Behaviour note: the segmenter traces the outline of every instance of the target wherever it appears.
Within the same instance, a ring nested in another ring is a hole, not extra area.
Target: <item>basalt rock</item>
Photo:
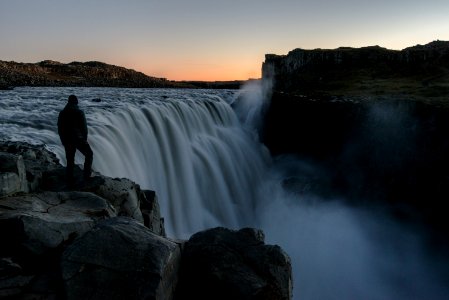
[[[291,264],[289,257],[279,246],[265,245],[263,233],[259,230],[248,228],[235,231],[219,227],[194,234],[185,245],[183,256],[182,269],[180,281],[179,299],[291,299],[292,293]]]
[[[67,299],[84,299],[88,298],[103,299],[172,299],[177,283],[177,273],[181,257],[180,247],[175,243],[156,235],[134,219],[120,217],[101,222],[93,229],[77,240],[64,251],[62,258],[62,273]]]
[[[163,221],[158,210],[157,198],[154,192],[140,190],[138,185],[127,179],[113,179],[97,174],[86,182],[82,180],[82,170],[76,166],[75,174],[78,179],[73,185],[67,186],[65,179],[65,170],[54,155],[47,151],[44,147],[14,142],[4,142],[0,144],[1,171],[5,174],[12,174],[14,189],[10,189],[0,197],[0,232],[1,240],[0,256],[2,260],[0,267],[0,296],[12,296],[20,298],[58,298],[65,297],[59,265],[62,251],[75,240],[91,230],[99,221],[120,215],[135,218],[135,222],[144,223],[140,205],[145,206],[146,218],[145,224],[158,234],[164,233]],[[150,198],[153,202],[147,200],[146,195]],[[6,185],[2,182],[2,187]]]
[[[143,190],[130,180],[105,177],[97,173],[87,181],[82,180],[82,169],[75,167],[76,180],[68,186],[65,181],[65,170],[53,155],[43,147],[21,143],[5,142],[0,144],[0,156],[3,160],[2,169],[22,177],[24,190],[11,191],[12,195],[3,195],[0,199],[0,298],[29,299],[168,299],[180,298],[219,299],[230,295],[237,299],[289,299],[291,295],[291,270],[289,258],[278,246],[264,245],[262,231],[247,229],[236,232],[222,228],[199,233],[191,238],[183,255],[184,241],[175,242],[166,237],[155,191]],[[178,289],[179,275],[185,283]],[[183,259],[183,272],[179,270]],[[17,170],[19,160],[21,170]]]
[[[273,81],[273,91],[310,95],[355,96],[378,95],[406,95],[410,97],[419,99],[431,97],[439,101],[445,101],[449,93],[447,85],[449,78],[449,42],[441,41],[435,41],[428,44],[411,47],[398,51],[375,46],[358,48],[341,47],[336,49],[316,49],[312,50],[296,49],[291,51],[286,55],[267,54],[262,69],[262,77]]]

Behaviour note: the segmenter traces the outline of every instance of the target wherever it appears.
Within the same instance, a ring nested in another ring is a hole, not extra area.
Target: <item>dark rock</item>
[[[0,298],[29,299],[174,299],[177,287],[183,242],[175,242],[166,238],[155,191],[141,190],[140,186],[127,179],[110,178],[97,174],[86,181],[82,179],[82,169],[75,167],[75,175],[78,179],[71,185],[65,183],[65,168],[61,166],[56,158],[43,147],[23,143],[1,142],[0,147],[0,156],[3,160],[2,170],[15,174],[21,174],[32,193],[18,192],[0,198]],[[218,299],[224,299],[219,295],[235,295],[239,298],[258,299],[288,299],[291,295],[291,270],[288,256],[277,246],[263,245],[263,232],[251,229],[244,229],[236,232],[221,228],[209,231],[193,236],[187,249],[187,262],[183,274],[185,285],[177,293],[178,297],[188,300],[193,294],[201,299],[211,295]],[[205,281],[193,284],[200,290],[189,289],[189,281],[195,278]],[[22,171],[18,172],[18,162],[22,158]],[[216,295],[210,292],[217,286]],[[209,260],[202,263],[203,256]]]
[[[115,210],[106,200],[91,193],[81,192],[45,192],[39,194],[5,198],[0,203],[0,231],[2,234],[3,253],[5,250],[7,255],[12,255],[17,251],[25,251],[30,253],[30,255],[40,255],[44,254],[50,250],[58,247],[68,240],[81,235],[93,228],[96,221],[109,217],[115,216]]]
[[[312,50],[296,49],[291,51],[286,55],[267,54],[262,69],[262,78],[273,80],[273,89],[278,92],[285,92],[312,95],[351,95],[360,96],[386,94],[405,95],[422,99],[430,96],[445,101],[449,93],[447,85],[449,78],[449,42],[441,41],[436,41],[423,46],[410,47],[400,51],[386,49],[376,46],[357,48],[342,47],[335,49],[316,49]]]
[[[292,293],[292,284],[290,259],[284,251],[278,246],[264,245],[264,234],[259,230],[247,228],[236,231],[223,228],[215,228],[194,234],[185,245],[180,282],[179,299],[291,299]]]
[[[95,228],[69,246],[63,255],[62,264],[62,271],[66,289],[67,299],[83,299],[87,298],[102,299],[172,299],[177,282],[177,272],[181,257],[180,246],[156,235],[137,221],[129,218],[119,217],[99,223]]]
[[[144,219],[144,224],[153,232],[161,236],[166,236],[165,232],[164,223],[164,219],[160,215],[160,210],[158,200],[155,192],[148,190],[143,190],[142,192],[140,208]]]
[[[101,102],[102,101],[101,98],[96,98],[92,99],[92,102]]]
[[[12,259],[8,257],[6,257],[0,259],[0,278],[16,276],[22,272],[22,267],[16,263],[12,261]]]
[[[2,152],[22,156],[26,172],[26,180],[28,183],[28,189],[30,193],[36,191],[40,188],[42,180],[43,172],[56,167],[60,167],[59,161],[56,156],[56,155],[50,152],[42,145],[31,145],[27,143],[19,142],[0,142],[0,152]]]
[[[24,276],[18,275],[20,276],[15,276],[13,277],[0,279],[0,298],[13,297],[20,295],[22,292],[22,288],[23,288],[29,284],[33,278],[33,276]]]
[[[21,155],[16,155],[8,153],[4,153],[0,152],[0,197],[10,195],[19,192],[28,192],[28,186],[26,178],[26,172],[24,163]]]

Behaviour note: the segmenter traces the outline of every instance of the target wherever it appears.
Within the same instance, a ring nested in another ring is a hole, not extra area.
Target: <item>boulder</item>
[[[177,283],[177,273],[181,257],[180,247],[175,243],[156,235],[136,220],[125,217],[118,217],[98,223],[96,227],[74,242],[64,251],[62,259],[62,274],[65,286],[65,290],[67,299],[83,299],[87,298],[96,299],[172,299]]]
[[[60,166],[59,161],[55,154],[46,150],[44,145],[33,145],[23,142],[2,142],[0,145],[0,153],[18,155],[22,156],[25,168],[26,181],[28,185],[28,191],[31,192],[37,191],[41,186],[43,173],[50,169]]]
[[[11,255],[24,251],[33,255],[41,255],[58,247],[68,240],[81,235],[93,228],[96,221],[116,215],[114,208],[104,199],[91,193],[75,192],[46,192],[2,199],[0,203],[0,231],[2,238],[2,254]]]
[[[194,234],[184,246],[183,261],[181,269],[180,286],[178,292],[178,299],[291,299],[292,291],[291,264],[289,257],[279,246],[265,245],[263,231],[247,228],[236,231],[219,227]]]
[[[131,217],[143,223],[143,217],[140,209],[140,205],[142,194],[139,185],[128,179],[122,178],[112,178],[101,175],[97,173],[86,182],[83,179],[82,170],[76,165],[74,172],[75,181],[71,186],[67,186],[65,179],[65,168],[61,166],[57,166],[48,170],[43,173],[42,186],[40,187],[44,190],[57,191],[78,190],[93,193],[109,201],[116,211],[118,215]]]

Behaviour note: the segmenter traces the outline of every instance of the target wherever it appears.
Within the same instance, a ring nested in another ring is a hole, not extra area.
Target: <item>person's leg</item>
[[[87,142],[88,141],[86,141],[79,143],[77,146],[78,150],[85,156],[84,169],[84,178],[86,179],[90,177],[92,172],[91,168],[93,160],[93,152],[90,146]]]
[[[74,145],[64,145],[65,149],[66,158],[67,162],[66,171],[66,179],[68,183],[73,183],[73,178],[75,154],[76,150],[76,146]]]

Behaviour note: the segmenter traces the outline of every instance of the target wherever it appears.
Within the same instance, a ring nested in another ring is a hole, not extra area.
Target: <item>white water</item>
[[[64,105],[68,95],[74,92],[79,98],[81,107],[86,111],[89,127],[89,141],[94,151],[94,169],[108,176],[130,178],[145,188],[157,191],[169,235],[184,238],[199,230],[218,225],[236,228],[247,226],[261,227],[266,232],[267,242],[280,244],[292,258],[294,274],[295,299],[447,299],[448,291],[434,260],[425,253],[423,236],[413,230],[401,227],[385,217],[345,207],[340,201],[323,202],[314,195],[294,196],[282,190],[283,165],[272,161],[263,146],[254,140],[254,122],[257,118],[260,93],[254,89],[251,98],[237,108],[238,118],[228,103],[236,101],[236,93],[231,91],[189,90],[70,88],[19,88],[13,91],[0,91],[0,139],[24,140],[36,143],[44,143],[64,162],[63,150],[56,134],[57,113]],[[91,102],[92,98],[102,98],[102,103]],[[299,162],[294,160],[286,163],[293,165]],[[243,128],[239,119],[245,123]]]

